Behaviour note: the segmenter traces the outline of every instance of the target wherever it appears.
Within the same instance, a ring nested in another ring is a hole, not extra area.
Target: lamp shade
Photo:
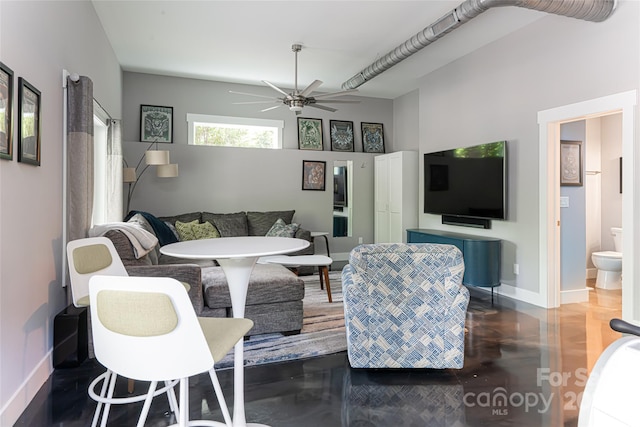
[[[170,162],[170,152],[167,150],[147,150],[145,153],[145,161],[147,165],[168,165]]]
[[[130,167],[126,167],[124,168],[123,169],[123,182],[126,183],[131,183],[136,181],[137,177],[135,168]]]
[[[167,178],[170,177],[177,177],[178,175],[178,164],[165,164],[163,165],[159,165],[156,170],[158,178],[159,177]]]

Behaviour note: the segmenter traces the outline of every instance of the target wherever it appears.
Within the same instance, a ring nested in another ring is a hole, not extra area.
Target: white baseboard
[[[524,302],[544,308],[546,308],[544,303],[541,299],[540,294],[527,290],[515,287],[507,284],[501,283],[501,285],[494,288],[494,292],[500,295],[503,295],[516,300]],[[477,289],[487,290],[487,292],[491,292],[491,288],[482,288],[478,287]]]
[[[52,351],[49,351],[41,361],[32,371],[19,388],[0,411],[0,425],[5,426],[9,426],[14,425],[34,397],[53,372],[52,355]]]
[[[589,300],[589,288],[586,287],[582,289],[572,290],[567,290],[561,291],[561,304],[588,302]]]

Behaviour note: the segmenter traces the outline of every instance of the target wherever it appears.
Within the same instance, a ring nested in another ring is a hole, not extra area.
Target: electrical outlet
[[[513,271],[515,275],[519,275],[519,264],[514,264],[513,267]]]
[[[358,238],[358,243],[361,244],[363,244],[363,238],[361,237]]]

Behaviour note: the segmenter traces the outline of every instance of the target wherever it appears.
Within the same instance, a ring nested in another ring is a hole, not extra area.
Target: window
[[[188,145],[240,147],[275,149],[281,149],[282,145],[284,121],[263,119],[205,115],[197,114],[187,114],[188,130]]]

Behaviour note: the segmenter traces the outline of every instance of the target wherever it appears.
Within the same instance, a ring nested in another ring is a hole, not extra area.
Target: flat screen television
[[[498,141],[491,143],[424,154],[424,213],[472,218],[491,219],[507,219],[507,141]]]

